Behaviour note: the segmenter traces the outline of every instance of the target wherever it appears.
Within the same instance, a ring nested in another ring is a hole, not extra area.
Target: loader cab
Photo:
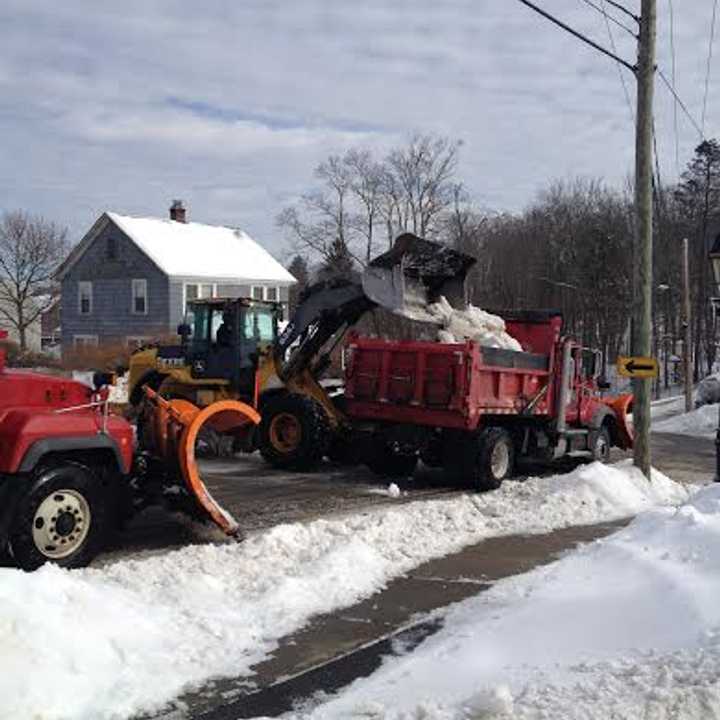
[[[281,305],[277,303],[256,301],[248,298],[232,299],[213,298],[202,300],[196,300],[190,303],[184,326],[180,327],[186,349],[186,355],[193,379],[217,379],[229,381],[232,387],[242,394],[252,393],[259,354],[276,342],[278,322],[281,314]]]

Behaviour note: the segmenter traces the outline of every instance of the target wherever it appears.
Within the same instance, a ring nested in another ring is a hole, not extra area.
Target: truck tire
[[[592,454],[592,460],[604,463],[609,463],[612,443],[610,431],[607,424],[603,424],[598,430],[590,433],[590,450]]]
[[[490,427],[474,433],[467,432],[453,433],[447,439],[444,447],[445,469],[456,482],[470,486],[479,491],[487,491],[499,488],[503,481],[513,475],[515,453],[512,437],[503,427]]]
[[[321,405],[312,398],[292,393],[283,393],[270,400],[261,412],[262,417],[258,430],[258,448],[263,458],[275,468],[300,471],[313,469],[321,461],[327,450],[331,435],[327,415]]]
[[[105,534],[106,504],[103,500],[101,485],[88,467],[77,463],[65,461],[57,466],[46,466],[37,471],[27,490],[19,500],[10,531],[10,550],[17,565],[27,571],[31,571],[48,562],[68,568],[84,567],[97,555]]]

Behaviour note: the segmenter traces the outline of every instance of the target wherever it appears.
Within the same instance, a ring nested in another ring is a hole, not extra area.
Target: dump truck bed
[[[392,341],[354,336],[349,340],[346,373],[346,411],[350,418],[441,427],[475,429],[483,416],[529,414],[545,416],[552,414],[554,399],[552,383],[552,352],[544,353],[521,352],[483,347],[472,341],[454,344],[408,341]]]

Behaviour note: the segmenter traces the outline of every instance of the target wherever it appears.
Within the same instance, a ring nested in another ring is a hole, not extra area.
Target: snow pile
[[[706,405],[720,402],[720,375],[714,374],[702,379],[698,384],[695,399],[696,406]]]
[[[652,430],[656,432],[670,433],[703,437],[714,437],[717,430],[719,406],[715,405],[704,405],[688,413],[677,415],[652,424]]]
[[[388,660],[373,676],[355,682],[341,695],[314,710],[314,719],[370,715],[376,718],[556,718],[592,720],[651,718],[680,718],[691,720],[720,716],[720,605],[717,601],[720,590],[720,485],[700,490],[689,503],[677,509],[656,509],[637,518],[626,530],[583,547],[550,566],[499,582],[488,592],[458,604],[446,614],[444,627],[407,656]]]
[[[314,615],[345,607],[370,596],[389,581],[426,561],[495,535],[547,532],[555,528],[628,516],[657,504],[673,504],[686,500],[687,490],[657,472],[650,484],[629,465],[607,466],[592,464],[567,475],[504,484],[497,492],[383,508],[330,520],[281,525],[236,544],[194,546],[146,559],[121,561],[103,568],[69,572],[49,565],[32,574],[0,568],[0,643],[3,659],[0,677],[0,716],[21,720],[25,718],[99,720],[155,710],[184,690],[214,676],[245,674],[275,648],[278,639],[302,627]]]
[[[428,306],[428,310],[434,321],[441,325],[438,335],[438,341],[445,343],[463,342],[465,340],[473,340],[482,346],[521,351],[522,347],[518,341],[507,333],[504,320],[500,317],[486,312],[472,305],[468,305],[467,309],[461,310],[453,308],[444,296],[440,296],[439,301]]]

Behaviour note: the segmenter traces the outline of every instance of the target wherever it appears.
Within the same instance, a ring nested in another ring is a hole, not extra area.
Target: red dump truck
[[[419,456],[429,466],[441,466],[458,479],[469,480],[480,490],[495,488],[512,474],[516,459],[524,458],[548,461],[570,456],[607,461],[612,445],[625,449],[632,446],[632,433],[626,416],[633,396],[605,399],[599,393],[608,387],[600,380],[602,358],[599,352],[584,348],[562,333],[562,317],[557,312],[502,312],[509,333],[520,342],[523,352],[481,346],[472,341],[454,344],[406,341],[395,342],[350,335],[347,344],[344,410],[363,442],[371,444],[362,450],[369,466],[380,474],[397,477],[411,475]]]

